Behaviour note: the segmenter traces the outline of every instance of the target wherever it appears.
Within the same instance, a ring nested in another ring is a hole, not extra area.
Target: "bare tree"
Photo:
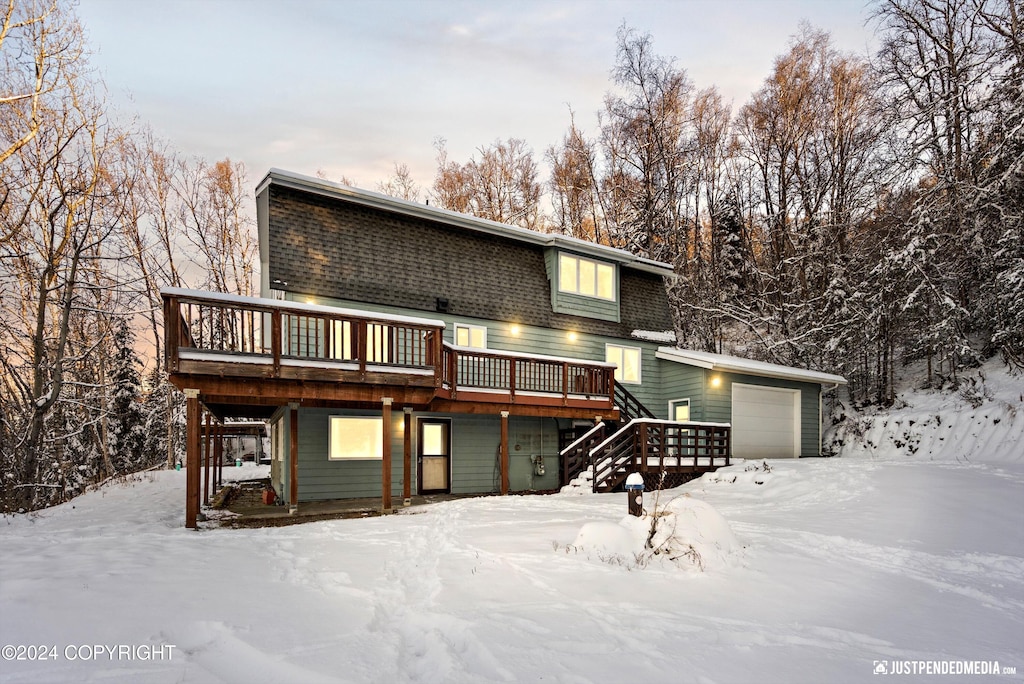
[[[875,17],[884,35],[877,63],[891,108],[890,122],[906,145],[897,152],[911,181],[920,191],[904,230],[905,239],[893,245],[888,259],[903,275],[905,316],[916,320],[908,347],[910,355],[928,359],[930,377],[936,359],[941,373],[954,377],[961,362],[973,363],[977,356],[970,343],[977,285],[985,279],[980,267],[989,261],[990,247],[968,219],[968,204],[977,184],[984,157],[981,147],[985,131],[993,126],[993,110],[987,99],[1002,58],[985,13],[998,4],[981,0],[887,0],[878,6]]]
[[[394,162],[394,175],[384,181],[377,183],[377,190],[382,193],[397,198],[415,202],[419,201],[421,189],[415,181],[407,164]]]
[[[29,509],[48,499],[47,488],[57,464],[55,446],[70,437],[64,430],[80,431],[97,410],[76,405],[76,386],[108,329],[101,323],[109,296],[97,294],[112,284],[104,274],[104,241],[114,234],[124,215],[123,193],[125,179],[118,174],[125,133],[107,120],[104,104],[82,56],[81,29],[73,15],[58,6],[27,27],[28,33],[20,38],[33,54],[51,54],[54,49],[37,44],[62,46],[61,78],[38,95],[34,114],[39,124],[34,135],[17,147],[0,167],[0,178],[6,193],[0,219],[3,235],[10,237],[0,245],[0,287],[3,291],[0,320],[4,348],[0,358],[4,382],[0,383],[0,451],[6,471],[16,474],[17,490],[8,491],[9,481],[2,483],[9,504]],[[81,338],[76,332],[82,325],[97,328]],[[60,414],[77,413],[77,419],[61,419]],[[4,62],[5,70],[18,66],[13,62]]]
[[[0,136],[0,165],[37,135],[44,120],[42,109],[46,96],[62,86],[79,64],[82,47],[80,29],[76,21],[67,19],[62,8],[55,2],[44,3],[32,0],[24,2],[8,1],[0,25],[0,55],[3,61],[0,67],[5,76],[0,96]]]
[[[186,238],[198,251],[198,259],[195,265],[203,275],[203,285],[215,291],[247,295],[255,294],[256,262],[258,258],[258,246],[252,218],[245,212],[246,175],[244,165],[224,159],[210,166],[204,160],[198,160],[182,169],[177,191],[180,199],[179,216]]]
[[[620,235],[618,242],[631,251],[656,259],[686,258],[688,251],[686,236],[686,218],[689,168],[694,148],[691,102],[693,86],[684,70],[676,66],[673,60],[654,54],[652,37],[622,26],[618,33],[618,55],[612,74],[614,84],[623,90],[622,94],[609,93],[605,99],[601,144],[606,166],[603,184],[606,196],[603,214],[612,223],[608,228]]]
[[[495,221],[535,229],[541,226],[542,219],[540,208],[541,187],[537,180],[537,166],[530,149],[524,140],[512,138],[478,149],[479,159],[471,158],[464,166],[448,160],[445,140],[439,139],[435,143],[438,153],[438,169],[432,193],[437,204],[443,208],[470,214]]]
[[[609,236],[600,230],[599,203],[598,194],[600,190],[597,174],[597,156],[594,142],[587,139],[581,130],[576,126],[574,113],[570,109],[570,127],[560,145],[548,147],[546,158],[551,167],[551,177],[548,184],[555,209],[555,228],[561,232],[580,239],[609,244]]]

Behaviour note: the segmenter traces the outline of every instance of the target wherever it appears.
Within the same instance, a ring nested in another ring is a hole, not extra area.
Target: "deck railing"
[[[550,358],[496,351],[455,347],[445,344],[443,351],[442,387],[455,398],[461,389],[505,395],[514,403],[517,395],[530,394],[560,395],[564,399],[575,396],[607,400],[610,407],[614,391],[614,367],[604,364],[564,359]]]
[[[395,369],[436,369],[443,327],[396,318],[378,317],[371,314],[360,315],[341,309],[336,312],[314,310],[285,302],[262,303],[251,298],[235,298],[164,294],[167,368],[178,370],[182,352],[197,352],[221,356],[227,361],[252,361],[272,364],[278,376],[282,362],[325,362],[365,372],[368,366]]]
[[[594,409],[595,413],[613,409],[614,367],[605,363],[457,347],[443,343],[443,322],[247,297],[179,290],[164,290],[166,367],[171,371],[229,376],[316,379],[320,370],[334,381],[370,383],[404,383],[415,374],[417,386],[433,385],[439,398],[456,400],[461,390],[464,400],[498,403],[517,403]]]
[[[613,488],[631,472],[696,472],[729,465],[731,457],[731,425],[720,423],[678,422],[648,419],[638,419],[632,421],[592,449],[590,458],[593,469],[593,491],[603,491]]]

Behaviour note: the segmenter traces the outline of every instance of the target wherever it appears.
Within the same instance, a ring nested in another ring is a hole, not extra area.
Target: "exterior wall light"
[[[571,332],[568,332],[567,337],[568,341],[572,343],[577,341],[577,333],[573,331],[569,331]]]
[[[510,327],[510,334],[514,336],[518,336],[519,335],[521,331],[520,326],[516,324],[512,324]]]
[[[716,375],[710,379],[710,383],[711,387],[716,388],[720,387],[721,383],[721,377]]]

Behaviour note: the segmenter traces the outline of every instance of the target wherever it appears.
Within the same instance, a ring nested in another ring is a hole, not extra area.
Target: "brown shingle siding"
[[[286,291],[434,312],[436,297],[448,298],[451,314],[494,320],[515,320],[524,324],[626,338],[633,329],[669,330],[672,324],[661,276],[621,267],[621,323],[553,313],[542,247],[421,218],[408,216],[271,184],[269,188],[269,278],[287,283]]]

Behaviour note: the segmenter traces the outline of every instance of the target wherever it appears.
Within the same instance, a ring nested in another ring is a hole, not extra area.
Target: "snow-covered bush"
[[[582,554],[590,558],[631,569],[641,569],[653,564],[700,571],[723,567],[733,564],[741,551],[741,547],[726,520],[707,502],[691,497],[687,494],[675,498],[640,517],[626,516],[617,523],[595,522],[585,524],[580,530],[573,544],[565,547],[566,552]]]

